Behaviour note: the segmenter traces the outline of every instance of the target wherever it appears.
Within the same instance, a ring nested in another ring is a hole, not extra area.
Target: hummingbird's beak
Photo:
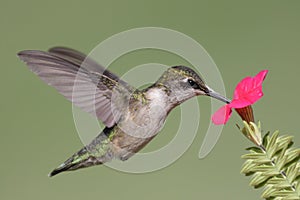
[[[208,91],[207,95],[211,97],[219,100],[228,104],[229,104],[231,100],[229,99],[228,99],[220,94],[211,89],[212,88],[207,87]]]

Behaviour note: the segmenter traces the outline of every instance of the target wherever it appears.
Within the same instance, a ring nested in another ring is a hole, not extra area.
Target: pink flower
[[[224,124],[228,121],[230,117],[232,112],[232,108],[241,108],[246,107],[253,104],[257,101],[263,96],[262,87],[262,83],[266,76],[268,72],[268,70],[262,70],[254,77],[247,77],[243,79],[243,80],[239,82],[235,89],[234,94],[233,100],[228,104],[222,107],[217,111],[215,113],[212,117],[212,119],[213,123],[217,125]]]

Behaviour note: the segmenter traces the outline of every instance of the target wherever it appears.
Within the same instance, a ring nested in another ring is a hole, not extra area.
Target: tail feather
[[[90,166],[90,160],[92,160],[92,156],[89,153],[85,147],[79,151],[72,156],[62,164],[51,172],[50,171],[49,177],[51,177],[62,172],[67,171],[75,170],[81,168]]]
[[[72,156],[62,164],[51,172],[48,177],[51,177],[62,172],[74,170],[81,168],[90,167],[88,166],[98,165],[111,160],[114,156],[114,152],[113,154],[111,147],[110,149],[110,139],[109,135],[113,133],[112,132],[113,127],[108,128],[107,126],[91,143],[83,148]]]
[[[67,165],[65,165],[64,163],[58,167],[51,172],[50,172],[48,176],[51,177],[56,175],[62,172],[67,171],[72,167],[76,165],[75,164]]]

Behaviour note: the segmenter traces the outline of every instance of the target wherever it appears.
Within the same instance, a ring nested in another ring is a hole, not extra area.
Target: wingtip
[[[31,54],[29,53],[33,51],[31,50],[23,50],[17,53],[17,57],[23,61],[25,61],[25,58],[29,56]]]
[[[25,54],[26,50],[24,50],[19,52],[18,51],[17,56],[20,58]]]
[[[18,57],[21,61],[26,63],[26,51],[28,50],[24,50],[17,53],[17,59]]]
[[[50,48],[49,47],[48,52],[54,52],[62,50],[68,50],[72,49],[67,47],[61,46],[55,46]]]

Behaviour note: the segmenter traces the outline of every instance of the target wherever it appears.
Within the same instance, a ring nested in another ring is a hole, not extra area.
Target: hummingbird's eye
[[[194,81],[192,79],[188,79],[188,82],[191,87],[195,89],[200,89],[199,85]]]

